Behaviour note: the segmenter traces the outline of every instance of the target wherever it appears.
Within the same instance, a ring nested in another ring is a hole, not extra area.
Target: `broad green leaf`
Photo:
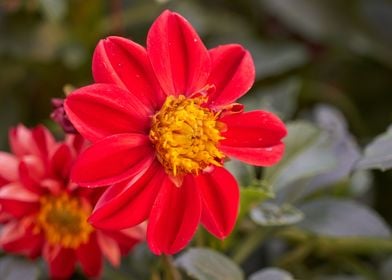
[[[293,276],[288,272],[282,269],[278,268],[271,267],[269,268],[265,268],[261,270],[250,275],[249,280],[294,280]]]
[[[344,236],[348,237],[353,236],[361,236],[374,237],[391,238],[391,231],[383,219],[373,210],[367,206],[351,200],[344,200],[332,198],[322,198],[324,199],[315,200],[304,204],[299,208],[305,215],[305,219],[298,224],[299,227],[318,234],[328,236]]]
[[[175,264],[179,267],[183,269],[188,275],[196,279],[201,280],[240,280],[244,279],[243,273],[239,267],[232,261],[224,255],[212,250],[204,248],[192,248],[181,254],[176,260]]]
[[[357,169],[379,169],[383,171],[387,170],[392,168],[392,124],[386,132],[380,135],[373,140],[370,144],[366,146],[363,156],[357,164]]]
[[[250,215],[253,221],[258,224],[264,226],[278,226],[289,225],[297,223],[303,219],[303,213],[294,207],[290,205],[286,204],[280,206],[270,202],[260,204],[258,207],[253,208]]]
[[[39,273],[38,267],[31,261],[17,257],[5,256],[0,259],[0,278],[3,280],[34,280],[38,279]]]
[[[273,193],[266,187],[262,188],[258,187],[247,187],[245,188],[241,188],[240,191],[240,195],[241,201],[240,205],[239,220],[250,211],[250,209],[261,203],[267,199],[269,199],[273,197]]]
[[[315,176],[309,183],[309,185],[305,193],[309,194],[310,193],[329,186],[347,177],[352,171],[356,162],[359,159],[360,155],[359,147],[348,130],[346,121],[343,115],[336,109],[327,105],[319,105],[315,110],[315,119],[319,127],[328,134],[331,143],[330,152],[334,157],[336,161],[334,168],[322,174]]]
[[[359,197],[364,195],[371,188],[373,184],[373,174],[368,170],[359,170],[353,172],[350,178],[349,185],[350,189],[349,190],[351,194],[355,197]]]
[[[264,179],[272,185],[274,191],[278,191],[286,187],[295,182],[303,181],[304,179],[308,179],[318,174],[324,173],[335,167],[336,162],[334,157],[330,150],[330,143],[327,135],[310,123],[305,121],[297,121],[287,124],[288,135],[284,140],[286,147],[285,155],[281,161],[276,165],[266,169]]]

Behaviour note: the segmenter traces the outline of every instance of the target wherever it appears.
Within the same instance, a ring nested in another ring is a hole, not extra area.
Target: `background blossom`
[[[8,168],[0,170],[2,181],[0,192],[1,215],[4,223],[0,236],[0,242],[3,249],[7,252],[22,254],[31,258],[35,258],[42,255],[49,267],[51,277],[69,278],[74,271],[76,263],[80,263],[83,271],[87,276],[94,277],[98,276],[102,269],[103,255],[114,265],[119,265],[121,254],[127,253],[137,242],[143,238],[143,229],[132,229],[120,232],[96,230],[87,223],[87,219],[101,191],[82,189],[70,181],[69,174],[75,159],[79,152],[85,148],[85,142],[80,136],[68,135],[64,142],[57,142],[46,128],[39,126],[31,130],[20,125],[10,130],[10,144],[12,153],[0,152],[1,165]]]

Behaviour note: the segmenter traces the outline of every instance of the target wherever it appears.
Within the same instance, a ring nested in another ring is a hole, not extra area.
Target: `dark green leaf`
[[[384,171],[388,169],[392,168],[392,126],[390,126],[387,131],[373,140],[365,149],[363,157],[361,158],[356,167],[359,169],[379,169]]]
[[[251,210],[251,217],[254,222],[260,225],[265,226],[276,226],[289,225],[297,223],[303,219],[303,213],[294,207],[287,204],[280,206],[270,202],[265,202],[256,207]]]
[[[362,204],[351,200],[343,200],[331,198],[324,198],[303,204],[300,209],[305,215],[305,219],[297,225],[302,228],[321,235],[330,236],[345,236],[349,237],[356,236],[379,237],[388,238],[391,236],[391,231],[383,219],[372,209]]]
[[[186,271],[188,275],[195,278],[199,280],[240,280],[244,279],[243,273],[240,269],[235,263],[225,256],[215,251],[209,249],[201,248],[191,248],[185,252],[180,255],[175,261],[176,265]]]
[[[21,258],[7,256],[0,259],[0,278],[3,280],[34,280],[38,279],[39,273],[38,267],[32,262]]]
[[[270,183],[275,191],[278,191],[288,186],[293,183],[308,179],[318,174],[321,174],[334,168],[336,161],[330,151],[330,144],[326,135],[319,129],[310,123],[303,120],[287,124],[288,132],[288,136],[283,140],[286,144],[286,150],[283,159],[276,165],[266,169],[265,175],[264,179]]]
[[[255,187],[248,187],[244,188],[241,188],[240,192],[241,196],[240,211],[238,220],[239,219],[240,219],[250,211],[250,209],[268,199],[273,197],[273,193],[266,187],[265,188]]]
[[[290,273],[284,270],[279,268],[275,268],[271,267],[272,268],[265,268],[261,270],[250,275],[249,280],[294,280],[294,279]]]

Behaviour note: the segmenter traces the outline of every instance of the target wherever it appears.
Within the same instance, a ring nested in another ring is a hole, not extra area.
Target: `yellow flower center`
[[[90,207],[82,204],[80,200],[76,198],[72,198],[64,193],[58,196],[48,196],[42,197],[40,201],[41,207],[37,217],[37,226],[36,230],[40,233],[41,229],[44,233],[47,241],[52,245],[60,245],[65,248],[77,248],[78,246],[87,242],[91,233],[93,232],[93,227],[86,221],[91,212]]]
[[[210,110],[201,105],[207,100],[203,97],[189,98],[181,95],[177,97],[168,96],[159,112],[152,118],[152,126],[150,132],[150,138],[156,149],[158,159],[164,167],[167,173],[175,176],[190,173],[197,174],[205,168],[211,165],[221,166],[221,160],[225,155],[217,149],[217,145],[219,141],[224,138],[220,135],[219,124],[216,120],[218,114],[215,114]]]

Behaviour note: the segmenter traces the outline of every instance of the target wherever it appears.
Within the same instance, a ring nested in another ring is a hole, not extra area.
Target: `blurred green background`
[[[166,8],[179,12],[193,24],[209,48],[224,43],[240,43],[250,50],[255,61],[257,72],[257,80],[247,99],[248,103],[257,103],[260,97],[269,96],[270,103],[259,103],[266,108],[274,107],[285,121],[300,118],[305,118],[316,104],[325,103],[332,105],[342,112],[347,120],[349,129],[361,146],[365,146],[377,135],[385,131],[392,122],[392,1],[388,0],[203,0],[196,1],[166,0],[114,0],[110,1],[78,0],[0,0],[0,130],[0,147],[7,149],[7,132],[9,127],[21,123],[32,126],[42,122],[54,128],[48,117],[51,111],[50,98],[63,97],[65,84],[77,87],[91,83],[91,57],[95,46],[100,39],[110,35],[125,36],[144,45],[148,28],[156,17]],[[374,175],[374,188],[370,193],[373,197],[376,210],[392,225],[392,176],[390,171],[383,173],[376,171]]]

